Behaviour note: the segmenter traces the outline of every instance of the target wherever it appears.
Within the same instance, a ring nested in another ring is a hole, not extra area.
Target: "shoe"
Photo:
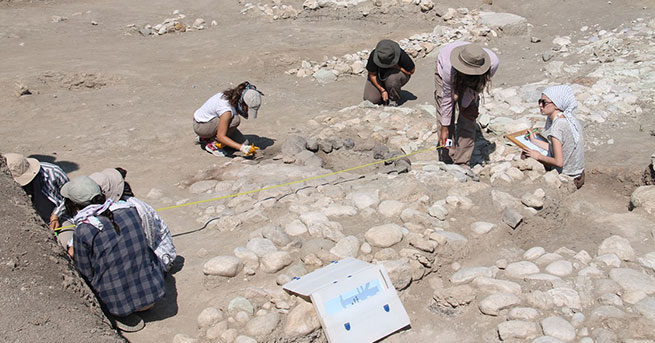
[[[227,155],[227,153],[222,149],[218,147],[217,147],[215,142],[210,142],[205,145],[205,150],[215,156],[219,157],[223,157]]]
[[[388,106],[389,107],[398,107],[398,104],[396,100],[390,100],[389,99],[387,107]]]
[[[145,327],[145,323],[141,317],[135,313],[122,317],[112,317],[112,321],[115,327],[119,330],[125,332],[136,332],[141,330]]]

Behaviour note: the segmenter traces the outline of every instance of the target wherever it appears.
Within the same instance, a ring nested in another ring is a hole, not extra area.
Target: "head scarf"
[[[567,85],[559,85],[557,86],[553,86],[546,88],[543,92],[554,104],[557,108],[561,110],[571,129],[575,144],[579,141],[581,136],[580,134],[579,123],[575,120],[574,113],[578,105],[572,88]]]
[[[89,224],[95,227],[97,230],[102,231],[104,228],[101,222],[97,217],[99,215],[104,212],[108,209],[112,212],[119,209],[132,207],[134,206],[124,201],[115,202],[111,199],[107,198],[103,204],[92,204],[87,206],[83,209],[78,212],[73,219],[74,225],[79,225],[83,223]]]

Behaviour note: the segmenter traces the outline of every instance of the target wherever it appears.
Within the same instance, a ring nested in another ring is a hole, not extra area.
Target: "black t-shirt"
[[[369,72],[376,72],[379,78],[381,76],[386,79],[386,75],[389,70],[393,70],[393,68],[381,68],[376,65],[373,59],[375,52],[375,48],[369,55],[368,61],[366,67]],[[400,58],[398,62],[398,65],[408,72],[409,72],[415,68],[415,65],[411,58],[405,51],[401,49],[401,53]]]

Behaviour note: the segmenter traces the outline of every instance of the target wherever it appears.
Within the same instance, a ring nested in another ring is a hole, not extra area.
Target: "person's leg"
[[[585,172],[583,169],[583,172],[578,177],[574,178],[574,185],[575,185],[577,189],[579,189],[584,185],[585,181]]]
[[[400,96],[401,88],[410,80],[410,76],[398,70],[392,70],[388,75],[384,82],[384,86],[387,91],[389,95],[389,99],[397,102],[400,100]]]
[[[374,104],[382,104],[382,96],[377,88],[373,85],[371,81],[367,79],[365,82],[365,85],[363,97],[364,100],[367,100]]]
[[[216,135],[218,127],[218,116],[209,121],[204,123],[201,123],[194,120],[193,123],[193,129],[200,139],[206,141],[213,139]]]
[[[435,73],[435,90],[434,94],[436,107],[437,131],[438,135],[440,133],[442,128],[441,119],[442,118],[441,109],[443,89],[443,81],[441,77],[438,73]],[[438,151],[439,160],[446,163],[452,163],[449,153],[449,149],[443,148],[439,148]],[[451,121],[451,125],[449,127],[449,136],[453,137],[454,130],[454,126]],[[438,145],[442,141],[442,137],[439,137]]]
[[[477,115],[473,116],[468,114],[473,112],[477,113],[477,104],[473,104],[470,106],[475,106],[475,109],[469,108],[460,110],[455,130],[455,135],[454,146],[450,150],[450,156],[455,164],[469,164],[475,146],[476,122]]]

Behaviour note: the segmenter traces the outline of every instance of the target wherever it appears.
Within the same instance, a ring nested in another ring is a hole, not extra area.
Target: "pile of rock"
[[[194,30],[205,30],[208,26],[205,20],[201,18],[195,19],[191,25],[187,25],[182,21],[187,17],[178,10],[175,10],[172,17],[165,19],[162,23],[154,25],[148,24],[141,28],[139,28],[134,24],[127,25],[130,28],[136,30],[143,36],[157,36],[169,33],[193,31]],[[211,23],[212,27],[217,25],[217,21],[212,21]]]
[[[438,47],[449,42],[457,40],[465,40],[479,42],[487,42],[491,36],[498,36],[497,29],[482,23],[481,14],[476,10],[469,11],[466,7],[458,9],[449,9],[455,14],[445,13],[444,18],[450,26],[437,25],[431,33],[416,34],[408,38],[399,40],[399,44],[412,58],[425,58]],[[351,54],[347,54],[341,57],[324,58],[323,62],[309,61],[302,61],[299,68],[290,69],[285,73],[303,77],[313,76],[320,83],[332,82],[345,75],[363,75],[367,73],[365,67],[371,50],[363,50]],[[498,13],[488,13],[488,18],[495,18]],[[500,23],[498,27],[508,27],[508,23]],[[524,18],[522,24],[526,25]],[[512,22],[512,25],[519,25]]]
[[[495,325],[500,340],[509,341],[518,339],[536,342],[612,342],[620,338],[626,342],[644,342],[655,339],[655,333],[651,330],[655,315],[655,277],[651,276],[655,262],[655,255],[650,253],[638,258],[628,240],[619,236],[613,236],[601,242],[595,258],[584,250],[574,251],[563,247],[549,254],[541,247],[534,247],[525,251],[520,259],[510,262],[506,259],[499,260],[491,267],[463,267],[450,276],[450,286],[436,289],[433,296],[436,308],[443,310],[461,308],[469,304],[475,304],[479,310],[479,323],[484,321],[490,326]]]
[[[272,5],[266,4],[259,4],[255,5],[251,3],[247,3],[243,9],[241,10],[241,14],[246,14],[251,10],[258,9],[262,15],[268,16],[275,20],[290,19],[294,19],[298,17],[302,10],[297,10],[291,5],[282,4],[280,0],[274,0]]]

